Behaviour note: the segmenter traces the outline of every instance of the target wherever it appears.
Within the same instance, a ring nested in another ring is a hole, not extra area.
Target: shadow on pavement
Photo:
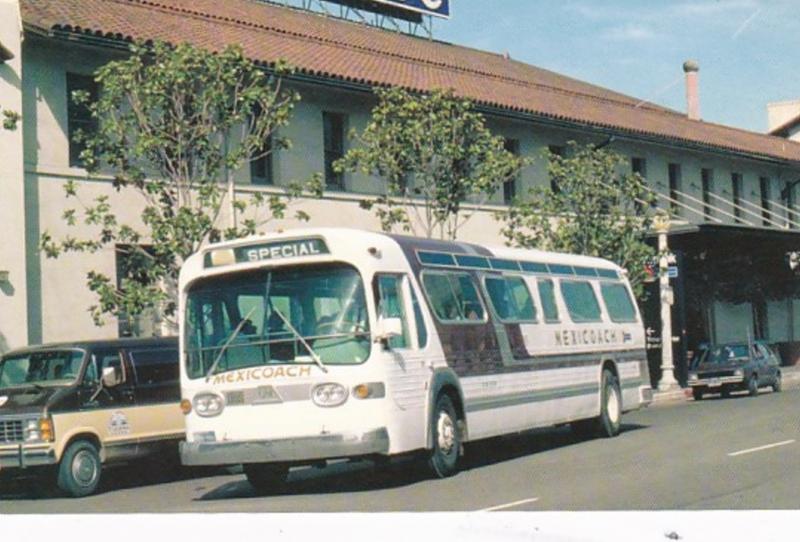
[[[231,473],[219,467],[184,467],[172,464],[165,465],[154,462],[138,462],[104,469],[100,485],[94,495],[99,495],[110,492],[176,482],[196,478],[213,476]],[[29,500],[67,498],[57,490],[55,479],[55,468],[47,471],[34,471],[13,476],[0,476],[0,500]]]
[[[367,460],[337,463],[323,468],[311,467],[291,470],[287,483],[273,489],[269,496],[282,496],[358,492],[395,488],[415,484],[432,478],[423,456],[404,456],[389,463],[377,463]],[[555,449],[563,448],[593,439],[579,436],[569,428],[563,427],[530,431],[514,435],[481,440],[466,445],[461,465],[462,471],[483,467]],[[210,501],[241,498],[256,498],[266,496],[255,491],[243,476],[242,479],[225,483],[197,497],[196,501]],[[631,423],[622,425],[621,432],[625,433],[647,428],[649,426]]]

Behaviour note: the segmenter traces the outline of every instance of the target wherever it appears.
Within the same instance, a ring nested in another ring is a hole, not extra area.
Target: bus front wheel
[[[431,434],[433,438],[433,445],[428,462],[431,469],[437,477],[442,478],[454,475],[458,469],[458,461],[461,444],[456,411],[451,398],[446,394],[441,394],[436,401],[434,413],[431,419]]]

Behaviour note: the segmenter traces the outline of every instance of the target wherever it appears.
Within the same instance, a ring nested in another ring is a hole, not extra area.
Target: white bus
[[[598,258],[425,239],[339,228],[299,230],[213,245],[188,259],[180,274],[181,384],[187,434],[180,453],[186,465],[242,465],[250,483],[262,492],[283,481],[292,466],[356,457],[387,457],[417,450],[425,452],[434,474],[443,477],[456,473],[464,442],[568,422],[581,431],[604,436],[618,435],[622,412],[645,406],[651,399],[642,322],[622,268]]]

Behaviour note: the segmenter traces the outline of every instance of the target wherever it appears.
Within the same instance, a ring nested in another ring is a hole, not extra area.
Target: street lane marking
[[[486,512],[500,510],[505,508],[509,508],[526,503],[535,502],[539,500],[539,498],[528,498],[530,499],[525,499],[495,506],[479,510],[479,512]]]
[[[726,454],[730,457],[733,457],[746,454],[764,450],[794,443],[797,441],[792,439],[790,440],[784,441],[757,447],[738,451]]]

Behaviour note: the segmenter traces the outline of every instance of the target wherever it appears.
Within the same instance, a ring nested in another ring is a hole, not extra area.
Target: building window
[[[148,245],[139,245],[117,244],[115,248],[116,288],[120,292],[124,291],[127,281],[145,283],[147,279],[142,270],[154,253],[152,246]],[[152,311],[146,311],[138,316],[132,316],[123,310],[118,315],[118,337],[143,336],[150,335],[154,324],[154,315]]]
[[[631,157],[631,169],[634,174],[638,174],[640,176],[646,181],[647,176],[647,172],[646,159],[639,157]],[[642,210],[642,204],[638,199],[635,203],[635,208],[639,214]],[[652,203],[655,205],[655,202]]]
[[[680,216],[680,208],[679,203],[680,199],[681,179],[681,168],[680,164],[670,163],[668,167],[669,197],[670,199],[669,203],[670,213],[676,216]]]
[[[786,182],[784,191],[786,195],[785,199],[787,208],[786,212],[787,222],[787,226],[790,228],[795,228],[794,221],[795,223],[795,214],[794,210],[795,206],[795,190],[792,182]]]
[[[69,167],[82,167],[80,155],[87,145],[74,141],[78,133],[89,135],[95,132],[97,128],[96,120],[91,115],[90,109],[86,103],[78,104],[73,100],[73,93],[78,90],[88,93],[90,102],[95,103],[98,98],[98,86],[92,75],[86,75],[71,73],[66,73],[67,101],[67,133],[69,141]]]
[[[268,136],[265,141],[263,146],[254,153],[255,159],[251,160],[250,165],[250,171],[251,183],[255,185],[274,185],[272,151],[273,153],[272,141],[272,137]]]
[[[549,154],[556,156],[563,157],[565,153],[565,149],[563,146],[553,145],[549,145],[548,148]],[[551,177],[550,180],[550,188],[553,193],[557,194],[561,191],[558,185],[556,180]]]
[[[511,204],[517,194],[517,177],[504,182],[503,187],[503,200],[505,204]],[[515,156],[519,156],[519,141],[515,139],[505,139],[504,146],[505,150]]]
[[[708,220],[712,216],[711,195],[713,188],[713,170],[705,168],[701,169],[702,194],[704,219]]]
[[[734,214],[737,223],[741,223],[742,210],[741,205],[741,199],[743,180],[742,175],[738,173],[732,173],[731,176],[732,201]]]
[[[766,177],[760,177],[759,181],[760,189],[760,195],[762,211],[762,222],[764,226],[771,226],[771,218],[770,209],[771,205],[770,201],[771,197],[770,190],[770,179]]]
[[[327,112],[323,112],[324,161],[325,173],[325,184],[327,189],[340,190],[345,190],[344,179],[342,172],[335,172],[333,168],[333,164],[344,156],[344,147],[346,116],[342,114]]]

